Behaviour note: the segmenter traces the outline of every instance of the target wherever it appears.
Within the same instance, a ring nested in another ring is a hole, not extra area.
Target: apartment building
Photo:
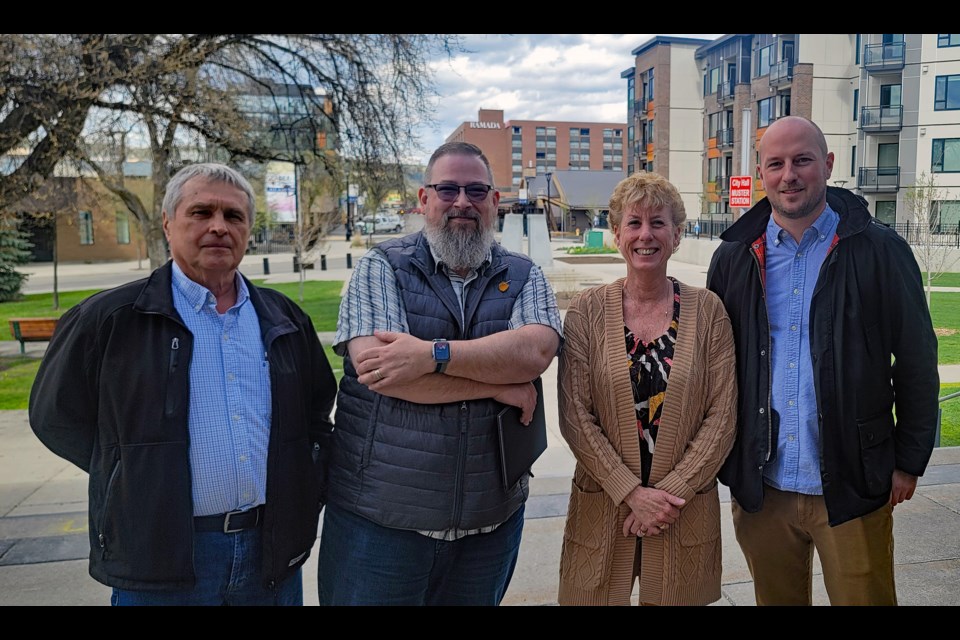
[[[656,171],[669,178],[681,191],[690,217],[709,216],[728,221],[737,218],[743,210],[729,206],[729,177],[739,175],[753,175],[752,203],[766,196],[756,171],[758,143],[767,127],[780,116],[801,115],[819,124],[836,159],[830,184],[856,191],[868,201],[872,213],[886,223],[909,221],[903,197],[921,173],[932,174],[942,195],[933,212],[946,226],[960,223],[960,34],[728,34],[711,41],[657,36],[632,51],[637,63],[620,75],[628,82],[628,174],[638,170]],[[696,80],[696,91],[690,91],[690,80]]]
[[[702,122],[703,97],[700,92],[698,63],[695,57],[696,51],[711,41],[702,39],[657,36],[641,44],[631,52],[635,59],[634,66],[623,71],[620,76],[627,80],[628,140],[628,174],[642,170],[655,172],[669,179],[679,189],[689,216],[696,217],[701,209],[703,149]]]
[[[507,200],[517,197],[524,177],[560,170],[567,171],[623,171],[625,164],[625,139],[626,123],[613,123],[525,120],[504,121],[504,110],[480,109],[476,121],[462,123],[446,138],[446,142],[461,141],[475,144],[483,150],[493,169],[495,186]]]

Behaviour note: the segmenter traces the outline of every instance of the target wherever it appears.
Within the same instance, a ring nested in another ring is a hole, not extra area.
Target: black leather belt
[[[194,530],[200,532],[210,532],[219,531],[225,533],[231,533],[254,528],[260,525],[263,519],[263,504],[252,509],[244,511],[236,511],[218,515],[194,517]]]

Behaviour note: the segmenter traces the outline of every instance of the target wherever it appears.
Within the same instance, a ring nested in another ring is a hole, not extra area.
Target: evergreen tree
[[[11,216],[3,216],[0,220],[0,303],[19,299],[21,295],[20,290],[28,276],[16,270],[16,266],[29,263],[33,244],[27,240],[27,234],[20,229],[18,220]]]

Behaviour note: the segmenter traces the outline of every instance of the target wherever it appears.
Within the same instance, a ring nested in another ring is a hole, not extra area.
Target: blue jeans
[[[387,528],[328,503],[325,508],[318,560],[318,582],[319,604],[327,605],[499,605],[509,585],[517,560],[523,524],[523,506],[493,532],[472,535],[453,541],[434,540],[414,531]]]
[[[194,568],[197,582],[193,588],[173,591],[148,591],[120,589],[114,588],[111,600],[112,606],[164,605],[179,606],[193,605],[214,606],[224,605],[239,606],[301,606],[303,601],[302,592],[302,575],[300,570],[271,590],[265,587],[261,575],[261,530],[257,528],[227,534],[220,532],[194,532]]]

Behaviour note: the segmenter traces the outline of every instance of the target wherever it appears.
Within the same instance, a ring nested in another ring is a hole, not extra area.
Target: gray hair
[[[234,169],[220,163],[198,163],[184,166],[168,182],[162,204],[162,209],[171,220],[174,216],[176,208],[181,201],[183,188],[188,181],[194,178],[201,178],[207,181],[225,183],[240,189],[247,195],[248,203],[248,217],[251,227],[254,221],[255,203],[255,197],[252,187],[245,177]]]
[[[428,162],[424,175],[424,185],[428,184],[432,182],[432,171],[435,163],[439,158],[449,155],[459,155],[471,157],[477,157],[482,161],[486,168],[490,182],[490,186],[494,188],[494,180],[492,170],[489,161],[480,148],[472,143],[458,141],[446,143],[442,145],[434,151]]]

